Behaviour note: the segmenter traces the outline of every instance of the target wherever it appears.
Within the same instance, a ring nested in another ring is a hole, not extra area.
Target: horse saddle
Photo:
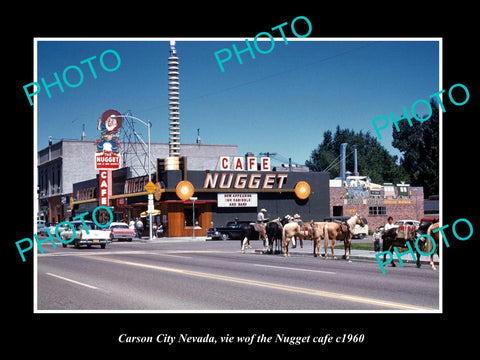
[[[408,225],[410,224],[403,225],[403,224],[399,226],[397,230],[397,237],[400,238],[410,238],[415,229],[414,225]]]
[[[312,221],[308,223],[303,223],[302,221],[302,226],[300,226],[301,229],[304,235],[304,236],[308,237],[312,237],[313,235],[313,221]]]
[[[349,229],[350,230],[348,225],[344,223],[339,220],[334,220],[334,222],[338,224],[342,233],[347,234],[349,233]]]

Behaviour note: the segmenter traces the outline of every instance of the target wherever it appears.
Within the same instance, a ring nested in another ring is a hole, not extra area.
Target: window
[[[384,206],[373,206],[369,207],[369,215],[386,215],[386,207]]]

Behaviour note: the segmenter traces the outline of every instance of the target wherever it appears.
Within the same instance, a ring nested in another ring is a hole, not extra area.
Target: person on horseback
[[[260,238],[262,238],[266,239],[265,222],[267,222],[271,220],[269,218],[265,218],[265,213],[268,211],[265,209],[263,207],[257,215],[256,228],[260,235]]]

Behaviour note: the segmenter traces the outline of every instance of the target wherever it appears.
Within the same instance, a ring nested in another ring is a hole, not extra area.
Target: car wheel
[[[224,232],[221,236],[221,239],[224,241],[229,240],[229,234],[225,233]]]
[[[74,247],[78,249],[79,247],[80,249],[80,245],[77,239],[75,239],[74,242]]]
[[[101,244],[100,247],[101,245],[101,249],[105,249],[106,245],[107,244]]]

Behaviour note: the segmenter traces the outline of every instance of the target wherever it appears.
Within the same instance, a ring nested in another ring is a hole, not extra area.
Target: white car
[[[413,225],[417,229],[420,223],[418,220],[408,219],[406,220],[399,220],[395,222],[394,226],[397,227],[408,225]]]
[[[88,248],[92,245],[100,245],[101,248],[104,249],[106,245],[111,242],[109,230],[103,230],[98,228],[93,221],[75,221],[71,222],[75,229],[75,237],[72,241],[73,234],[72,228],[68,226],[66,228],[61,234],[62,240],[67,241],[71,241],[69,244],[73,244],[77,249],[82,245],[87,245]],[[63,243],[62,244],[63,247],[67,247],[67,244]]]

